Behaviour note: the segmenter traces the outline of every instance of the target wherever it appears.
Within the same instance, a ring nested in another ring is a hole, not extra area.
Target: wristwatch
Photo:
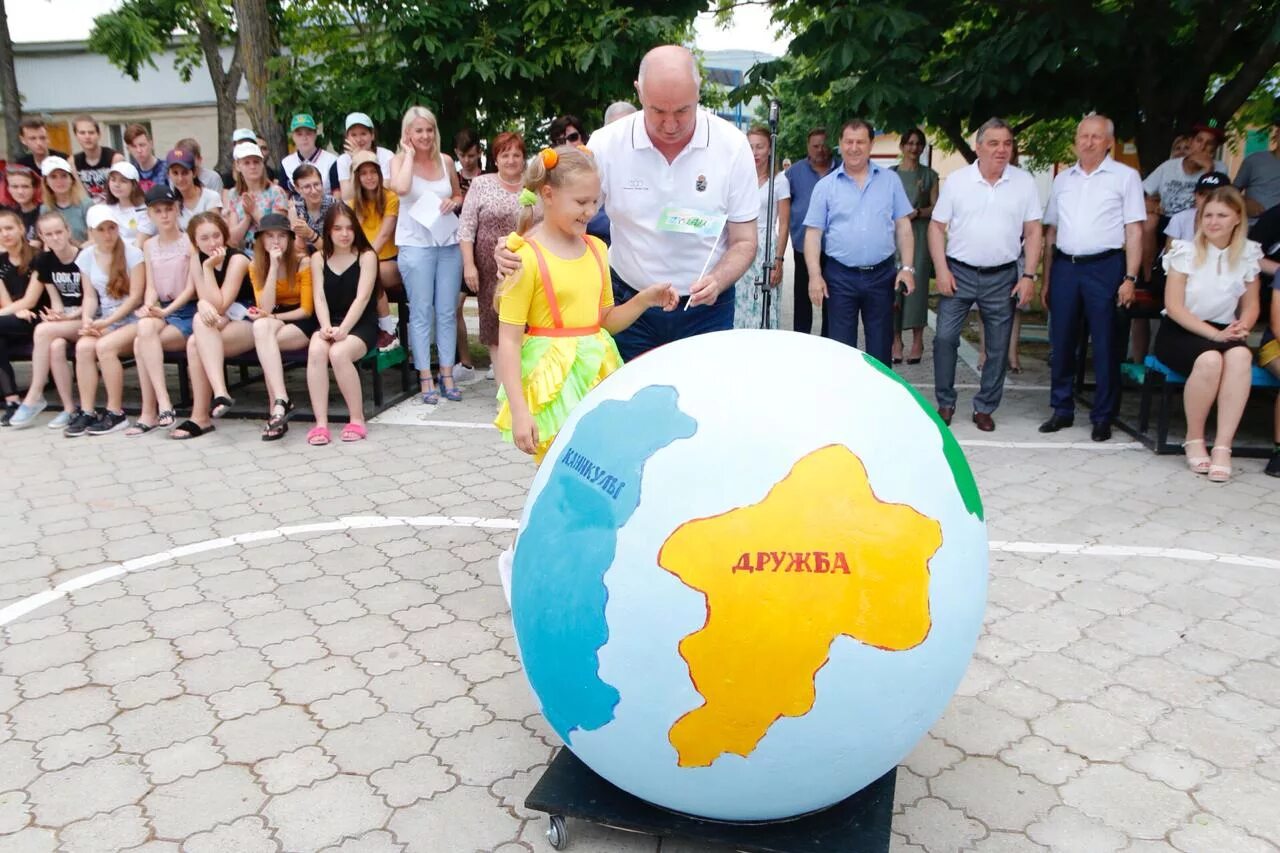
[[[1033,273],[1029,272],[1024,272],[1021,277],[1022,278],[1029,279],[1034,282],[1038,281],[1038,274]]]
[[[1137,276],[1129,274],[1124,274],[1122,281],[1125,281],[1136,284],[1137,282]]]
[[[908,265],[904,265],[899,268],[900,271],[914,274],[916,271],[914,267]]]

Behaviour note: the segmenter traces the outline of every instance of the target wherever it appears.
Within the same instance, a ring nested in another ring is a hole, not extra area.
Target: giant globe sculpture
[[[829,340],[787,332],[742,330],[704,335],[660,348],[626,365],[591,393],[564,426],[533,481],[517,538],[512,571],[512,614],[525,669],[547,720],[577,757],[605,779],[639,798],[675,811],[729,822],[783,819],[824,808],[852,795],[897,765],[942,713],[969,663],[982,621],[987,585],[987,534],[976,484],[958,443],[921,396],[877,360]]]

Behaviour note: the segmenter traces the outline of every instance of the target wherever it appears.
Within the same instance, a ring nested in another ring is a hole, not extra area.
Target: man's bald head
[[[700,89],[701,79],[694,54],[680,45],[663,45],[650,50],[643,58],[639,67],[637,83],[637,90],[642,97],[647,83],[664,90],[674,86],[686,88],[691,87],[695,93]]]
[[[1110,139],[1114,139],[1114,124],[1111,119],[1103,115],[1097,114],[1092,114],[1084,118],[1079,124],[1077,129],[1078,131],[1087,127],[1092,130],[1099,131]]]
[[[637,93],[643,109],[646,130],[654,144],[670,158],[687,144],[692,137],[696,123],[700,84],[701,80],[693,54],[685,48],[675,45],[665,45],[653,49],[646,54],[641,63],[636,84]]]

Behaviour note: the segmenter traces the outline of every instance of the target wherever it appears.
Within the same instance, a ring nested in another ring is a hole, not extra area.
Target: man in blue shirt
[[[812,306],[809,300],[809,274],[804,255],[805,220],[813,190],[820,179],[830,174],[832,167],[832,153],[827,140],[827,130],[821,126],[809,130],[807,141],[807,159],[796,163],[785,171],[790,188],[789,228],[795,263],[793,288],[794,298],[793,330],[807,334],[811,332],[813,317]],[[821,334],[827,334],[825,308],[822,312]],[[778,257],[776,261],[781,264],[784,258]]]
[[[914,211],[896,174],[869,162],[874,129],[860,118],[847,121],[841,129],[840,148],[844,165],[817,183],[805,219],[805,251],[809,272],[809,300],[817,307],[827,300],[827,337],[857,347],[858,319],[861,314],[866,352],[887,365],[891,363],[895,280],[910,294],[915,287],[913,267],[896,268],[895,251],[904,259],[914,258],[914,237],[909,216]]]

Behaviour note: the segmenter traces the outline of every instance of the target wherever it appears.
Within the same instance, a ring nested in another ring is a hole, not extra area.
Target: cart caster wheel
[[[566,822],[563,816],[557,815],[551,815],[548,820],[548,827],[546,831],[546,836],[548,841],[552,848],[558,851],[566,849],[569,843]]]

